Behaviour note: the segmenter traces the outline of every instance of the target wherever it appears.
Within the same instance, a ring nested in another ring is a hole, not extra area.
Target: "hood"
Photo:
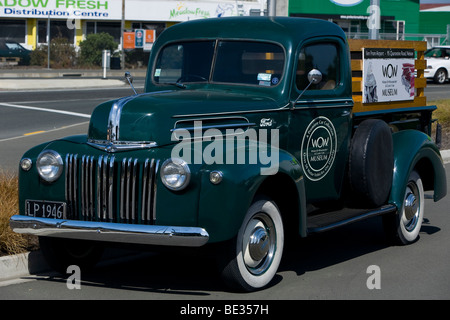
[[[103,103],[96,108],[91,117],[89,128],[88,138],[91,144],[102,145],[141,145],[160,146],[172,143],[172,129],[179,128],[178,124],[182,123],[191,128],[194,120],[208,121],[208,118],[214,118],[214,125],[223,125],[219,119],[224,116],[224,122],[230,123],[229,113],[237,114],[260,110],[270,110],[278,107],[275,101],[270,98],[246,94],[234,93],[226,91],[190,90],[173,90],[158,92],[146,93]],[[242,123],[242,116],[235,118],[240,118]]]

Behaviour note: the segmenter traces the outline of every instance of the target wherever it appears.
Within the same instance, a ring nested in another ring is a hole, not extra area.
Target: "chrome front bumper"
[[[199,247],[207,243],[209,239],[209,235],[203,228],[191,227],[168,226],[125,224],[88,221],[80,221],[60,219],[43,218],[39,218],[20,215],[13,215],[10,220],[10,226],[13,231],[17,233],[66,238],[124,243],[172,246]]]

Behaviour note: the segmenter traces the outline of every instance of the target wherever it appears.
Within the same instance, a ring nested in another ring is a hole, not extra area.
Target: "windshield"
[[[173,83],[174,84],[203,82],[226,83],[262,86],[276,86],[282,77],[284,67],[285,57],[283,48],[277,44],[260,42],[210,40],[212,41],[187,41],[168,45],[161,50],[157,59],[153,76],[155,82],[161,84]]]
[[[7,42],[5,44],[8,49],[13,50],[19,50],[23,48],[19,45],[20,44],[15,43]]]

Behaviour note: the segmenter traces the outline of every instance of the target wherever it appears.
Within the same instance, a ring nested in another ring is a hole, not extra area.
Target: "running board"
[[[307,233],[318,233],[330,230],[348,224],[384,214],[396,212],[397,208],[395,205],[389,204],[391,205],[385,205],[379,208],[373,209],[353,209],[345,208],[341,210],[328,212],[314,215],[307,217]]]

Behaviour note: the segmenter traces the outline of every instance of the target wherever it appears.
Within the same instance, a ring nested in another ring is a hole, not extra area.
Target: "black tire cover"
[[[364,121],[358,126],[352,139],[349,160],[349,180],[352,192],[350,196],[354,203],[366,207],[378,207],[386,203],[390,193],[393,176],[393,146],[391,130],[384,120],[370,119]]]

